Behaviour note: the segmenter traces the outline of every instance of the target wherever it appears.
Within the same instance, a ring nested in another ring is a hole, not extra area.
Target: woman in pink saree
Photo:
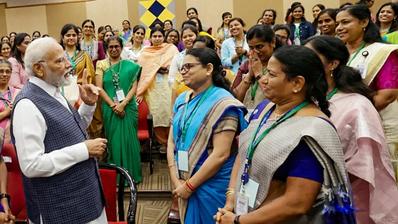
[[[0,59],[0,147],[2,147],[4,143],[10,143],[10,120],[11,112],[13,104],[12,103],[19,90],[18,90],[10,86],[9,87],[9,83],[12,71],[12,67],[11,63],[4,59]]]
[[[366,85],[362,81],[360,74],[355,70],[345,65],[349,58],[349,53],[343,42],[336,38],[327,36],[318,36],[309,39],[306,46],[314,50],[319,56],[324,64],[326,77],[328,84],[328,98],[330,103],[331,119],[336,128],[342,143],[347,170],[350,178],[354,199],[354,204],[357,209],[356,216],[358,224],[377,224],[398,223],[398,191],[395,181],[394,172],[391,163],[386,140],[384,135],[381,121],[378,112],[372,104],[374,92]]]

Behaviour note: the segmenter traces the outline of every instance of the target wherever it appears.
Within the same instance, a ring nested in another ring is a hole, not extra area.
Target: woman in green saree
[[[137,86],[137,80],[141,71],[141,67],[133,62],[126,60],[121,60],[120,56],[123,46],[121,37],[112,37],[107,40],[108,52],[108,59],[102,60],[97,62],[96,73],[96,83],[98,87],[103,88],[100,94],[103,100],[102,105],[103,120],[105,135],[108,140],[108,162],[116,164],[127,169],[132,176],[135,182],[141,182],[142,178],[141,171],[140,150],[140,146],[137,135],[137,120],[138,112],[137,105],[135,101],[135,97]]]

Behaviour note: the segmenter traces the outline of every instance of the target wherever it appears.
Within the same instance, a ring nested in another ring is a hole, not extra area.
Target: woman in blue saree
[[[246,111],[242,103],[235,99],[229,91],[229,85],[223,76],[221,62],[215,51],[208,48],[203,49],[192,49],[187,51],[181,70],[184,83],[193,90],[185,92],[178,97],[173,108],[173,117],[168,146],[168,152],[167,156],[173,188],[173,195],[179,198],[179,210],[182,223],[198,224],[214,222],[213,216],[217,211],[217,207],[225,203],[227,189],[230,176],[237,152],[237,146],[234,142],[235,137],[245,126],[244,116]]]

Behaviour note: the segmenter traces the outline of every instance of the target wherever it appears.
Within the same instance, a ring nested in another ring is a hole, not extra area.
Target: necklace
[[[351,62],[356,58],[359,53],[366,45],[366,44],[365,42],[361,42],[361,44],[357,50],[353,53],[353,55],[348,62],[347,65],[350,66]]]

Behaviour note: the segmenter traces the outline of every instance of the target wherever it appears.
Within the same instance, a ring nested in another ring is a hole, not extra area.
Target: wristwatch
[[[237,215],[236,217],[235,215],[234,224],[240,224],[239,217],[240,219],[240,215]]]

